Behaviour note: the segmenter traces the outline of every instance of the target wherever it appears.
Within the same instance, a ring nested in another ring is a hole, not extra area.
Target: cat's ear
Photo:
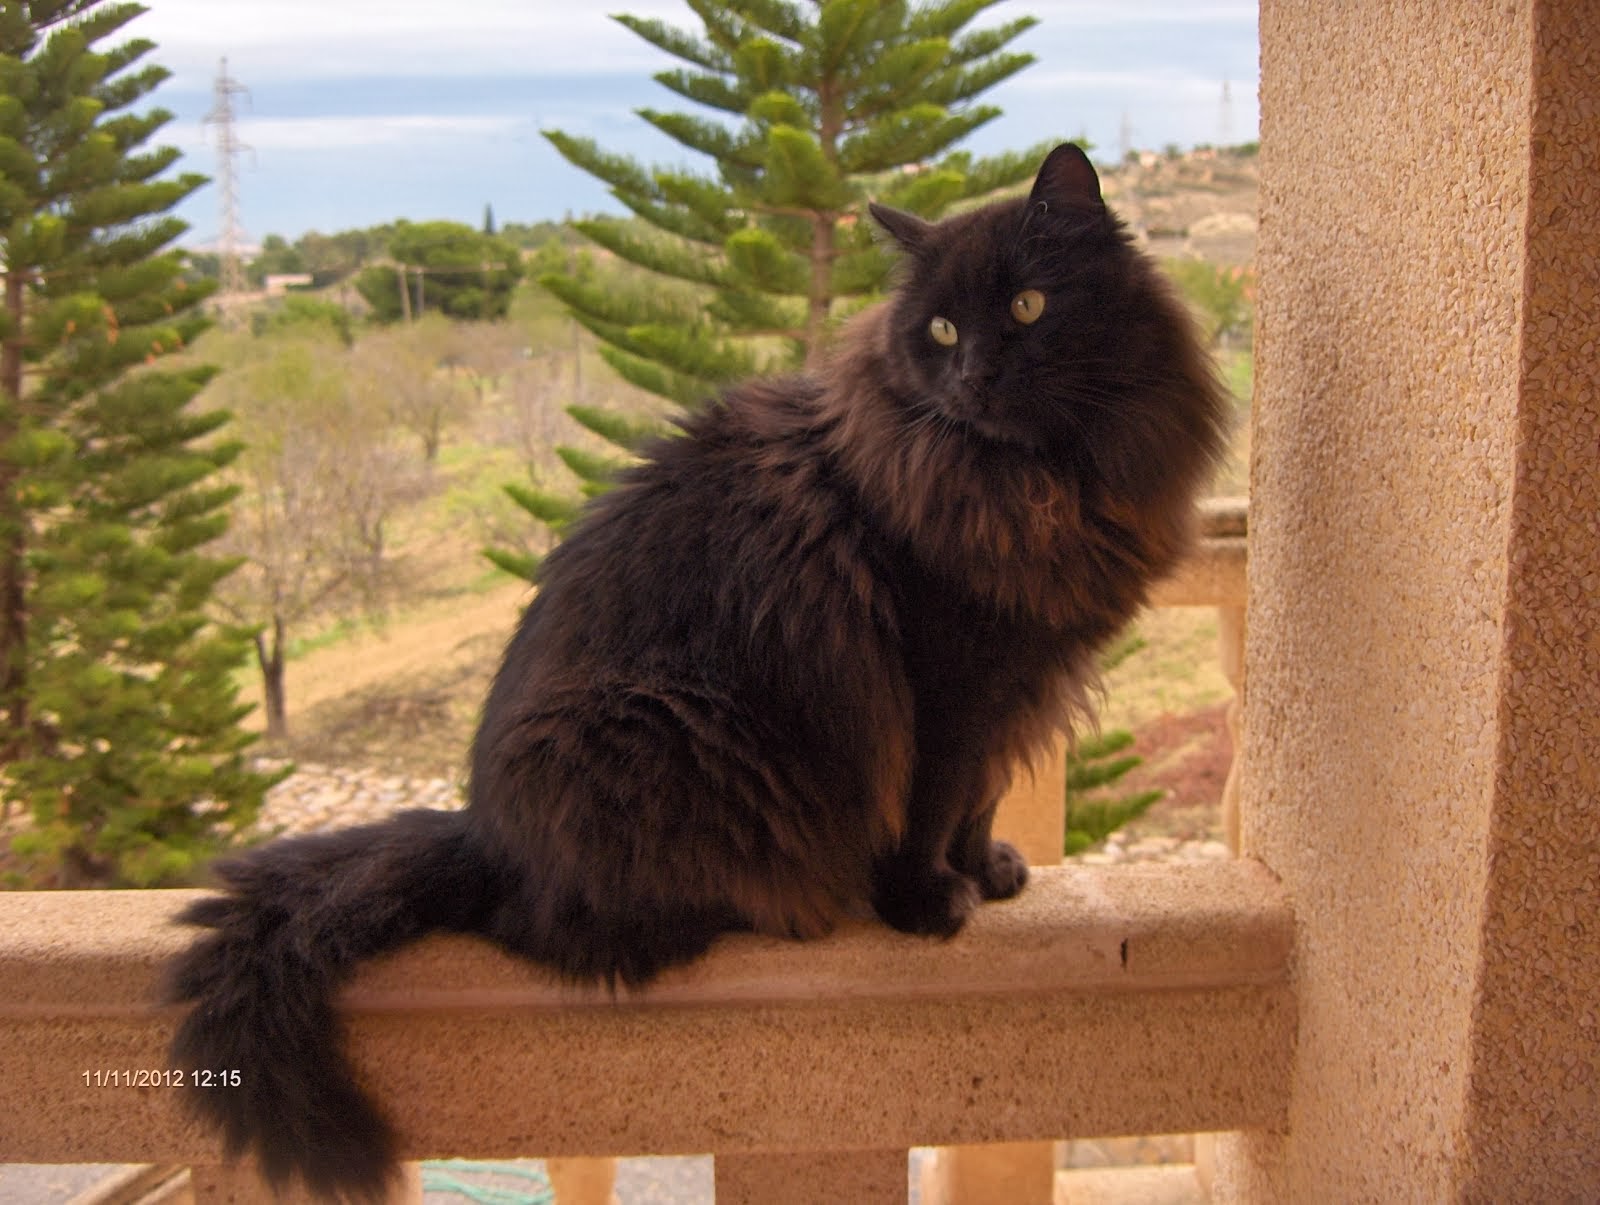
[[[1030,198],[1030,204],[1044,203],[1048,208],[1077,207],[1099,207],[1103,205],[1098,176],[1086,153],[1075,143],[1063,143],[1050,152],[1038,174]]]
[[[870,215],[895,241],[905,252],[915,255],[926,246],[932,225],[915,215],[873,201],[869,206]]]

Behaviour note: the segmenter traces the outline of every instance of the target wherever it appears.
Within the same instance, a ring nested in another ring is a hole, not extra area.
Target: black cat
[[[1222,443],[1224,397],[1183,309],[1101,200],[1097,175],[1081,150],[1065,144],[1049,155],[1028,198],[1002,201],[937,224],[874,205],[872,213],[906,253],[894,298],[854,320],[819,373],[738,386],[659,444],[590,510],[550,558],[493,685],[472,750],[469,806],[462,812],[413,811],[374,825],[276,842],[219,867],[226,893],[194,904],[180,919],[210,929],[174,965],[170,997],[193,1005],[173,1041],[177,1066],[241,1068],[243,1086],[192,1095],[234,1154],[251,1147],[274,1184],[296,1176],[322,1195],[376,1197],[394,1169],[396,1135],[356,1084],[340,1045],[335,993],[357,963],[435,929],[479,934],[570,979],[634,987],[734,930],[814,938],[845,917],[874,913],[903,931],[951,937],[980,901],[1017,894],[1028,874],[1015,849],[990,837],[991,817],[1012,770],[1083,704],[1092,658],[1187,547],[1193,501]]]

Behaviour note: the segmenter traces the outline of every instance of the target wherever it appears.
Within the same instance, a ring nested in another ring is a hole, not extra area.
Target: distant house
[[[279,274],[267,274],[264,279],[265,293],[270,297],[282,296],[291,289],[309,287],[313,282],[313,276],[309,273],[281,273]]]

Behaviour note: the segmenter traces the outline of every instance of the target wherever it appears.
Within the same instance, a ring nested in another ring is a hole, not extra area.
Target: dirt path
[[[432,600],[391,618],[389,622],[293,658],[285,669],[290,738],[287,748],[270,750],[303,762],[366,767],[385,772],[454,777],[460,770],[484,692],[527,595],[527,586],[512,581],[486,592]],[[260,680],[253,677],[244,697],[260,703]],[[249,720],[260,730],[262,712],[259,707]]]
[[[375,630],[367,631],[291,660],[286,667],[286,686],[291,712],[308,710],[337,698],[387,684],[403,685],[456,663],[490,637],[501,644],[510,635],[527,594],[526,584],[510,582],[487,593],[433,601]]]

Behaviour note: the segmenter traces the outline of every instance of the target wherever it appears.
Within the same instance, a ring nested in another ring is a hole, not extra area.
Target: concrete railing
[[[1155,587],[1152,606],[1217,607],[1220,652],[1223,672],[1235,692],[1227,717],[1235,748],[1239,745],[1245,624],[1247,500],[1241,497],[1206,499],[1198,513],[1199,545],[1175,574]],[[1093,1186],[1070,1187],[1056,1182],[1054,1142],[948,1147],[922,1178],[924,1205],[1046,1205],[1064,1195],[1069,1199],[1137,1201],[1151,1196],[1151,1186],[1137,1179],[1124,1183],[1109,1175]],[[1033,864],[1059,860],[1064,828],[1065,747],[1058,749],[1055,761],[1032,781],[1022,779],[1003,803],[996,825],[998,833],[1017,843]],[[1238,760],[1234,760],[1221,796],[1223,829],[1229,847],[1238,852]],[[1188,1171],[1189,1196],[1206,1193],[1208,1176],[1193,1168]],[[1208,1145],[1197,1140],[1197,1165],[1207,1161],[1199,1149]]]
[[[1072,1137],[1280,1126],[1284,1122],[1295,1014],[1286,979],[1293,924],[1285,897],[1262,867],[1238,863],[1175,866],[1043,867],[1019,900],[984,907],[957,940],[935,944],[864,925],[806,945],[730,936],[699,963],[621,1000],[552,985],[541,972],[472,939],[436,937],[362,970],[341,999],[359,1074],[402,1129],[407,1157],[572,1157],[579,1172],[592,1156],[715,1153],[718,1203],[904,1202],[909,1146],[1037,1142]],[[268,1199],[248,1171],[222,1169],[217,1142],[182,1115],[176,1090],[154,1085],[176,1013],[152,1002],[159,969],[189,938],[170,922],[191,892],[0,893],[0,1161],[191,1163],[197,1202]],[[1245,545],[1243,500],[1218,500],[1203,510],[1201,549],[1155,596],[1155,606],[1218,606],[1224,668],[1237,690],[1242,659]],[[1061,822],[1025,813],[1060,806],[1058,786],[1037,784],[1010,814],[1047,837]]]
[[[1282,1125],[1295,1014],[1286,984],[1293,918],[1272,876],[1255,864],[1239,863],[1043,869],[1019,900],[984,907],[957,940],[931,943],[865,924],[805,946],[739,935],[641,995],[618,1000],[551,985],[539,971],[473,939],[436,937],[364,969],[341,999],[358,1074],[399,1125],[408,1157],[716,1153],[720,1201],[817,1201],[818,1175],[859,1203],[905,1201],[908,1146]],[[175,1012],[152,1002],[159,969],[189,938],[170,921],[194,892],[0,893],[0,1158],[21,1162],[219,1163],[217,1142],[183,1116],[175,1089],[136,1083],[162,1071]],[[217,1193],[242,1200],[236,1184]]]

